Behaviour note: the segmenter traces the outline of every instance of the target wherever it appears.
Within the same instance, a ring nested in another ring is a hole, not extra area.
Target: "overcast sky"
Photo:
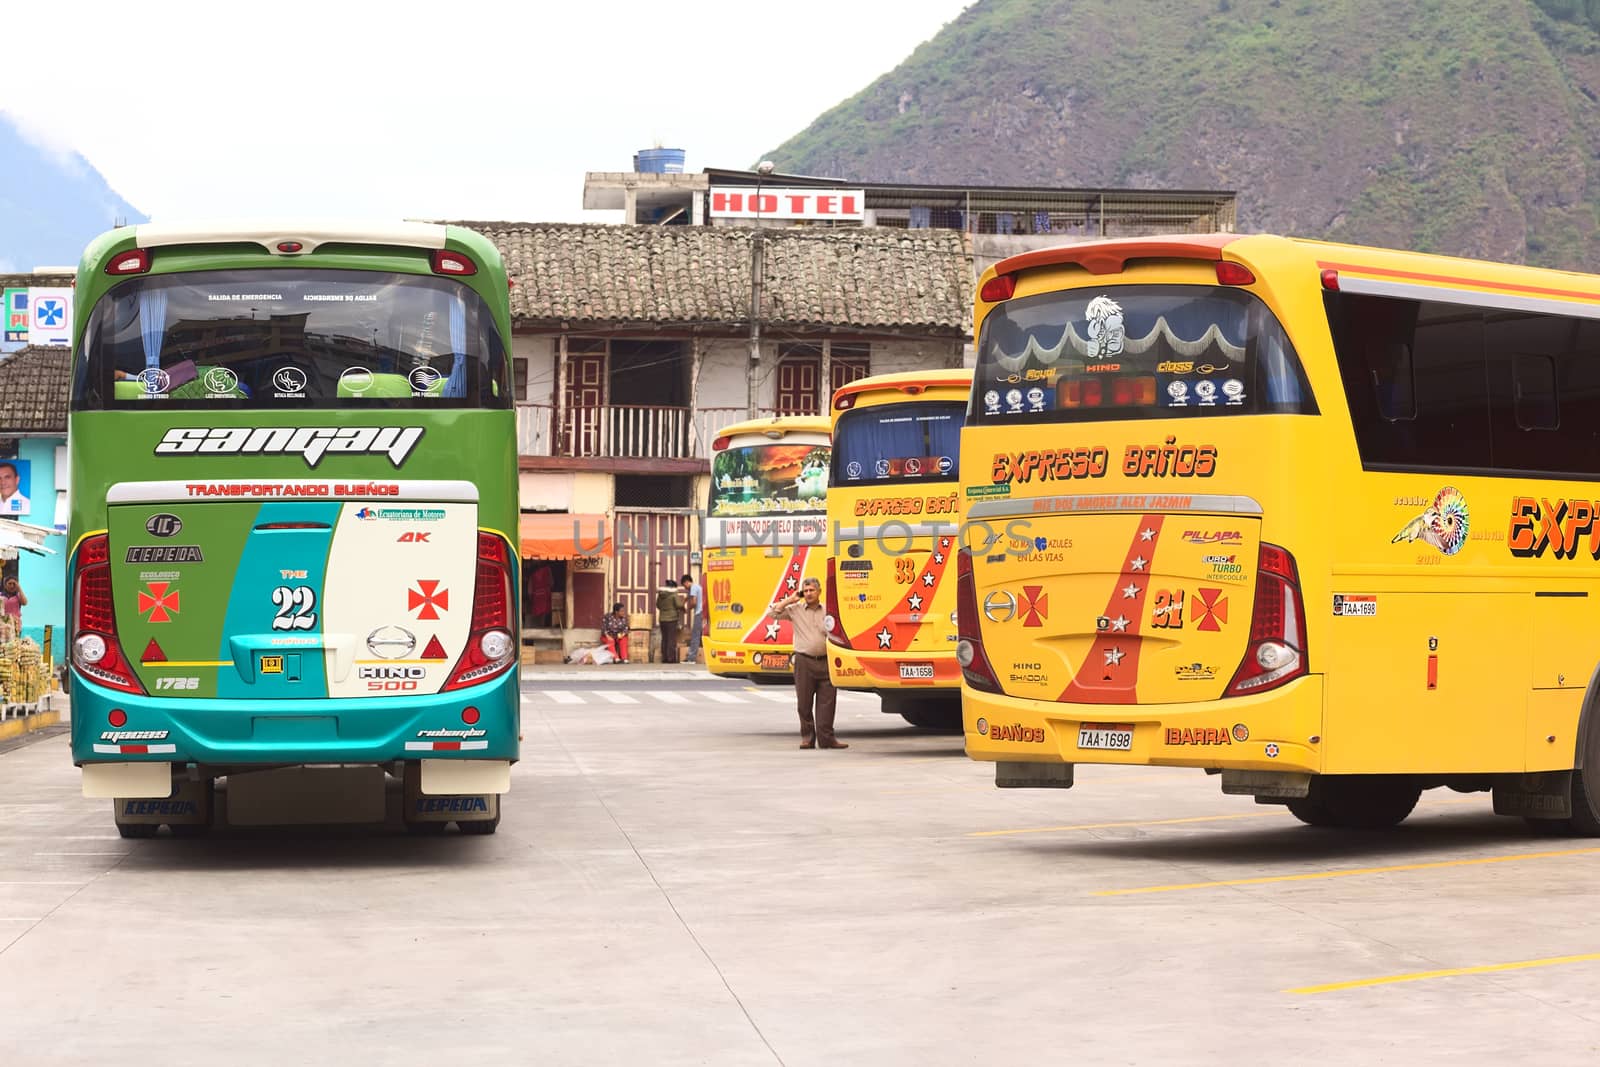
[[[0,105],[35,140],[81,152],[125,199],[154,218],[295,213],[427,218],[616,221],[621,213],[581,210],[584,172],[631,170],[634,151],[658,145],[687,150],[687,169],[746,166],[893,67],[964,9],[972,0],[821,0],[776,4],[715,0],[485,3],[478,0],[364,2],[281,0],[264,3],[93,0],[55,9],[63,43],[51,47],[35,33],[8,38]]]

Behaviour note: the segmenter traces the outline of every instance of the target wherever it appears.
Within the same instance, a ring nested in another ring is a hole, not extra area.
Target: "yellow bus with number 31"
[[[956,727],[960,721],[960,672],[956,660],[954,557],[959,525],[958,467],[959,443],[972,376],[969,370],[953,369],[878,375],[847,384],[833,395],[833,467],[827,509],[832,547],[826,582],[830,676],[837,687],[879,693],[883,711],[925,728]]]
[[[1600,834],[1600,277],[1551,270],[1265,236],[1211,235],[1093,242],[1013,256],[984,273],[976,309],[977,363],[961,457],[965,536],[958,574],[966,751],[995,764],[998,786],[1070,787],[1076,763],[1186,766],[1219,773],[1223,791],[1281,804],[1310,824],[1375,828],[1403,821],[1427,787],[1493,792],[1495,811]],[[1038,554],[1004,552],[1007,523],[1024,523]]]

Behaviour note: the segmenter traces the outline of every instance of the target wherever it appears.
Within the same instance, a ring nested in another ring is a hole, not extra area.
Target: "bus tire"
[[[1600,720],[1592,720],[1586,724],[1581,766],[1572,772],[1571,797],[1572,814],[1568,823],[1572,831],[1581,836],[1590,837],[1600,836]]]
[[[931,698],[921,693],[883,693],[881,699],[884,712],[898,715],[911,725],[921,729],[947,732],[962,730],[961,706],[959,701],[940,698]]]
[[[487,820],[458,821],[457,826],[460,833],[467,835],[475,835],[484,836],[496,833],[500,820],[498,812],[494,818]]]
[[[159,825],[150,823],[142,824],[117,822],[116,827],[120,836],[126,839],[144,839],[153,838],[159,830]]]
[[[1290,799],[1287,805],[1292,813],[1308,825],[1349,829],[1383,829],[1396,826],[1410,815],[1420,797],[1421,787],[1405,776],[1353,775],[1313,777],[1307,797]]]
[[[793,676],[772,673],[752,672],[748,677],[753,684],[770,686],[785,685],[793,686]]]

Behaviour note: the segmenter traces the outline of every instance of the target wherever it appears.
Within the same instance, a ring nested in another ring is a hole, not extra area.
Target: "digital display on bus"
[[[830,457],[829,445],[772,443],[729,448],[716,454],[712,462],[709,516],[715,518],[797,515],[824,516]]]

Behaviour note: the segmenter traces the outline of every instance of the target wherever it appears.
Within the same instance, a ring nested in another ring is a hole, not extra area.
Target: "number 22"
[[[273,591],[272,600],[278,609],[271,627],[276,630],[310,630],[316,625],[317,617],[314,611],[316,596],[314,590],[305,586],[292,587],[280,586]]]

